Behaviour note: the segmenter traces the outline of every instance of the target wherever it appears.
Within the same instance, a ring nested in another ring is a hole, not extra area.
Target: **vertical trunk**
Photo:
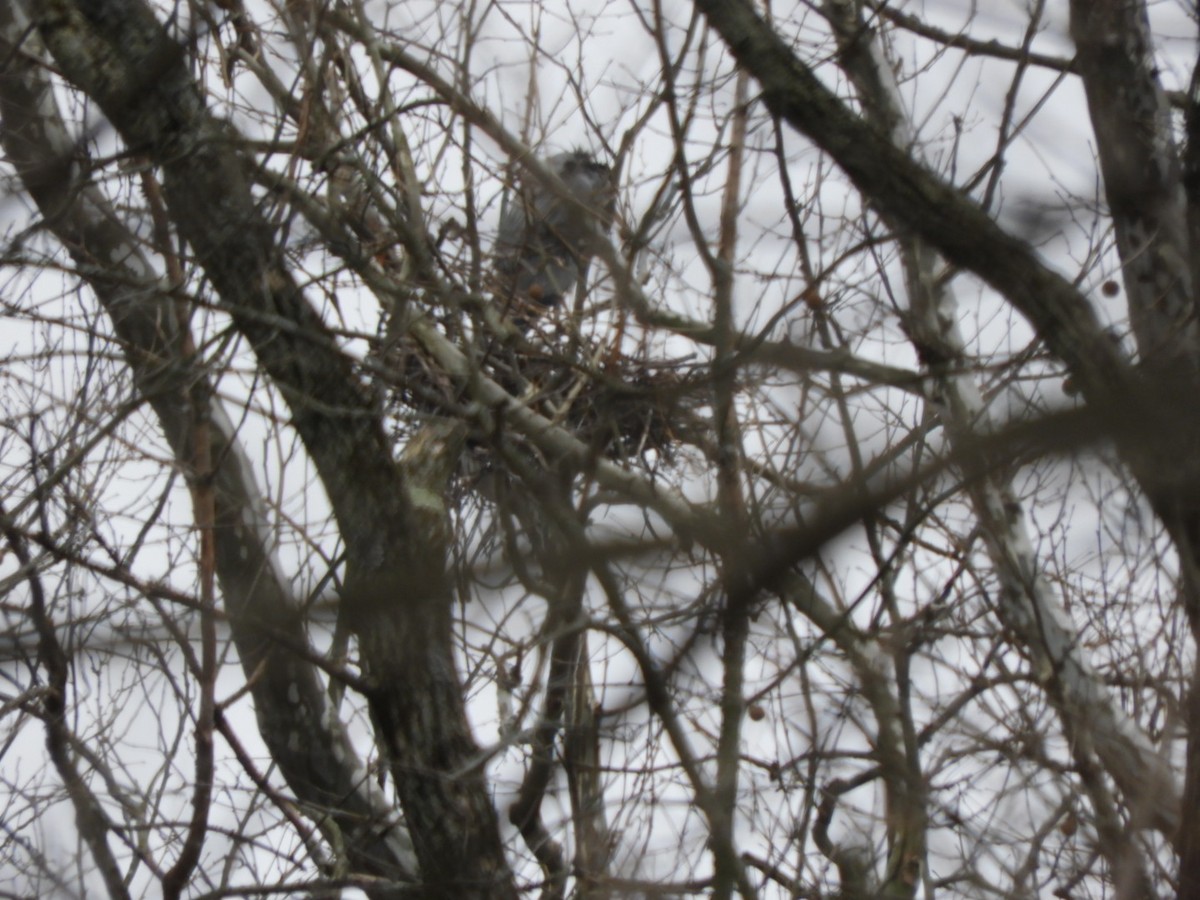
[[[297,286],[246,179],[249,162],[240,155],[231,126],[210,116],[185,64],[184,50],[171,40],[142,0],[112,0],[101,9],[64,0],[50,0],[39,7],[39,30],[66,77],[91,96],[129,145],[138,147],[162,168],[170,214],[236,325],[289,405],[293,423],[323,483],[347,549],[346,622],[357,632],[370,683],[369,700],[387,750],[429,896],[512,897],[514,890],[476,748],[469,731],[452,649],[449,589],[444,575],[445,543],[429,536],[415,511],[421,504],[394,461],[373,399],[360,381],[353,364]]]
[[[283,777],[303,807],[330,811],[317,820],[333,843],[345,846],[351,870],[399,881],[410,880],[416,864],[405,836],[381,795],[372,791],[358,755],[328,707],[317,670],[294,650],[308,645],[300,609],[273,555],[266,509],[232,423],[207,387],[209,456],[217,463],[213,474],[215,568],[229,624],[253,697],[260,733]],[[98,189],[77,182],[71,162],[78,150],[59,114],[45,70],[37,64],[40,47],[17,8],[12,4],[0,7],[0,49],[8,62],[0,73],[0,112],[4,152],[54,234],[72,255],[108,315],[123,346],[133,377],[156,415],[165,438],[181,461],[188,455],[185,392],[189,385],[204,384],[203,375],[173,357],[179,330],[174,303],[142,252],[141,241],[129,232]],[[94,260],[112,260],[102,276]],[[14,50],[22,39],[23,54]]]
[[[1200,646],[1200,470],[1195,461],[1200,435],[1192,398],[1200,360],[1200,328],[1193,282],[1194,251],[1187,232],[1200,214],[1184,187],[1195,180],[1194,146],[1182,168],[1173,142],[1169,106],[1159,83],[1145,4],[1131,0],[1071,0],[1071,28],[1097,146],[1106,197],[1112,216],[1132,323],[1143,367],[1157,379],[1161,397],[1174,417],[1167,441],[1136,450],[1133,465],[1151,502],[1173,538],[1179,558],[1181,595],[1195,643]],[[1200,706],[1195,675],[1190,689],[1185,783],[1177,846],[1180,861],[1179,898],[1200,899],[1200,718],[1195,713]],[[1194,116],[1189,115],[1190,138],[1195,132]]]

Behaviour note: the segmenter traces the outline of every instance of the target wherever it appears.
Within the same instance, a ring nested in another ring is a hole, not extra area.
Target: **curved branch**
[[[737,61],[761,83],[763,104],[827,152],[865,195],[897,222],[932,243],[952,264],[972,271],[1011,301],[1029,320],[1050,349],[1068,365],[1088,399],[1094,401],[1123,397],[1133,376],[1125,359],[1107,336],[1084,296],[1037,257],[1027,244],[1004,231],[985,212],[950,185],[942,181],[893,144],[887,134],[854,115],[754,10],[748,0],[695,0],[711,25],[722,37]]]

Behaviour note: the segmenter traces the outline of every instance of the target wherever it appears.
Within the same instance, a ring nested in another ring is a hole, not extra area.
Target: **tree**
[[[0,7],[0,142],[11,175],[0,397],[0,573],[6,622],[3,887],[7,895],[489,897],[1200,896],[1200,474],[1193,397],[1200,365],[1200,116],[1195,12],[1126,0],[1072,0],[1066,20],[1040,0],[990,21],[935,4],[839,0],[789,6],[737,0],[564,4],[48,0]],[[503,209],[533,185],[595,228],[573,298],[536,313],[508,308],[490,254]],[[578,148],[612,166],[617,224],[562,182],[545,160]]]

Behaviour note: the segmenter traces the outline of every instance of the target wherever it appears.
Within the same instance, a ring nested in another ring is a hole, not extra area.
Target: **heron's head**
[[[616,189],[611,168],[606,164],[597,160],[593,155],[581,148],[551,156],[546,163],[572,192],[575,196],[593,209],[600,217],[605,229],[610,224],[615,210]]]
[[[606,183],[611,177],[611,170],[609,166],[596,160],[588,151],[577,149],[551,156],[548,161],[549,166],[564,180],[573,179],[580,179]]]

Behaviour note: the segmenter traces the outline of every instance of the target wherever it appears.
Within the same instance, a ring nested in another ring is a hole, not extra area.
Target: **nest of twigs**
[[[614,459],[671,462],[679,444],[701,442],[703,425],[693,413],[706,394],[688,361],[656,361],[628,356],[595,340],[558,335],[562,340],[518,340],[506,345],[496,342],[482,354],[482,373],[504,387],[515,398],[592,446],[598,455]],[[390,355],[389,364],[400,373],[393,396],[398,419],[411,422],[431,415],[452,417],[470,401],[466,387],[435,366],[419,349],[408,344]]]
[[[616,353],[602,356],[587,351],[575,359],[589,359],[591,364],[579,365],[554,355],[533,355],[521,359],[521,372],[526,382],[526,396],[599,453],[612,459],[645,458],[651,454],[669,462],[678,444],[694,440],[692,411],[696,403],[696,378],[691,375],[691,367],[675,362],[657,362]]]

